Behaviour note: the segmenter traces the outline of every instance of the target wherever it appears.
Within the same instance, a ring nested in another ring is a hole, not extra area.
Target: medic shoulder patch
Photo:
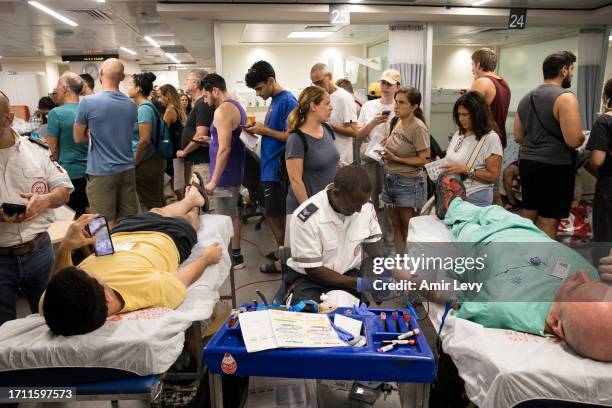
[[[303,222],[307,221],[319,208],[318,208],[315,204],[311,203],[308,205],[297,215],[299,219]]]
[[[49,150],[49,145],[41,140],[30,136],[28,139],[30,142],[35,144],[45,149]]]

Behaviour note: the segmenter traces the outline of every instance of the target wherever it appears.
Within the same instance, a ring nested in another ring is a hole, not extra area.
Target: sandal
[[[276,251],[272,251],[264,256],[266,257],[266,258],[272,261],[278,261],[279,259],[276,255]]]
[[[210,201],[204,189],[204,182],[202,178],[198,173],[194,173],[198,180],[198,183],[192,182],[191,183],[189,187],[195,187],[205,200],[205,204],[201,207],[201,212],[206,213],[208,213],[210,208]]]
[[[283,272],[280,270],[276,269],[274,261],[271,261],[264,266],[266,267],[260,267],[260,272],[266,274],[280,274]]]

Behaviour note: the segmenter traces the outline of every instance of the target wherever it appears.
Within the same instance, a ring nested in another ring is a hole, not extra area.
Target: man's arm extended
[[[340,135],[349,137],[353,138],[358,137],[358,128],[356,124],[357,123],[348,123],[350,124],[345,124],[342,126],[331,125],[331,126],[335,133],[339,134]]]
[[[89,245],[93,245],[95,242],[95,237],[90,236],[86,229],[88,223],[100,215],[94,214],[84,214],[71,224],[65,236],[60,245],[56,254],[56,259],[49,277],[50,280],[59,270],[68,267],[73,266],[71,255],[73,250]]]
[[[201,256],[194,261],[176,271],[173,275],[187,288],[194,282],[198,280],[206,268],[210,265],[218,263],[221,259],[222,255],[222,250],[218,242],[215,242],[207,247]]]

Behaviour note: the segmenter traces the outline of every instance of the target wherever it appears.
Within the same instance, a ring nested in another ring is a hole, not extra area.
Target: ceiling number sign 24
[[[335,25],[350,25],[350,10],[349,5],[330,5],[330,24]]]
[[[510,12],[508,24],[508,29],[524,29],[526,25],[527,9],[511,9]]]

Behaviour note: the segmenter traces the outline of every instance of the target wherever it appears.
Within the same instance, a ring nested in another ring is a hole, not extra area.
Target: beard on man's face
[[[572,84],[572,80],[571,76],[568,76],[564,78],[562,84],[562,88],[566,89],[570,88]]]

